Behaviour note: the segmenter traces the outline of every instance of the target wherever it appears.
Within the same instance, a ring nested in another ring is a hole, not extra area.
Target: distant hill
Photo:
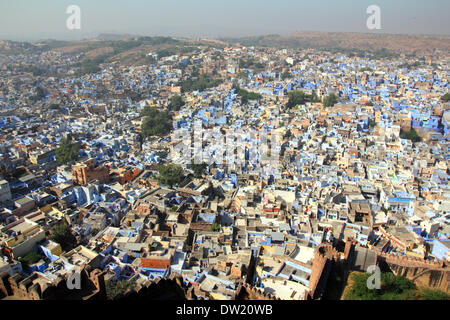
[[[348,51],[352,50],[359,51],[373,51],[386,50],[398,53],[430,53],[436,50],[446,51],[450,51],[450,36],[385,34],[373,33],[350,33],[320,32],[303,31],[296,32],[288,36],[273,35],[237,38],[222,38],[221,40],[226,42],[235,44],[239,43],[246,46],[259,46],[281,48],[304,49],[309,48],[330,50],[331,49],[338,49]]]
[[[305,49],[311,48],[358,55],[376,58],[383,58],[396,57],[399,53],[412,54],[427,54],[431,53],[437,55],[450,52],[450,36],[418,35],[405,35],[321,32],[312,32],[305,31],[294,33],[288,36],[271,35],[237,38],[207,39],[192,39],[156,36],[154,37],[125,34],[101,34],[95,38],[78,41],[67,41],[47,40],[32,42],[0,41],[0,54],[10,55],[45,52],[50,50],[71,53],[81,54],[81,62],[93,60],[97,63],[108,62],[115,62],[122,65],[138,65],[150,62],[149,52],[157,53],[163,51],[167,54],[186,54],[194,52],[200,47],[213,47],[222,48],[229,45],[238,44],[249,46],[278,48]]]
[[[100,34],[95,38],[98,40],[106,41],[117,40],[123,40],[135,38],[140,37],[136,35],[126,34],[112,34],[106,33],[104,34]]]

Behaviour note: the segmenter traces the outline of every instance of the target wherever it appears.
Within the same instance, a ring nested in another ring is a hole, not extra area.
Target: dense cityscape
[[[0,41],[0,297],[6,300],[91,299],[131,299],[158,298],[196,300],[348,300],[397,299],[402,300],[449,299],[450,195],[448,174],[450,130],[449,57],[447,50],[417,53],[382,50],[364,52],[340,49],[284,48],[203,39],[193,40],[164,37],[137,37],[117,40],[89,40],[77,43],[49,41],[31,43]],[[365,287],[372,267],[381,270],[382,287],[375,290]]]

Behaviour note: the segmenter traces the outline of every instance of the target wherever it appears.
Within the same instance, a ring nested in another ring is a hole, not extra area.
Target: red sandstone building
[[[97,180],[101,183],[109,183],[109,168],[102,166],[95,167],[94,163],[94,159],[90,159],[83,162],[78,163],[72,167],[72,177],[74,184],[80,185],[84,185],[96,180]]]

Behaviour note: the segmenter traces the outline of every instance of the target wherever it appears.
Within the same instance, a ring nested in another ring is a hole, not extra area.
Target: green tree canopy
[[[238,73],[237,77],[243,79],[247,78],[248,76],[248,74],[246,72],[242,71]]]
[[[213,79],[212,75],[207,74],[203,74],[198,77],[198,79],[191,79],[191,78],[186,80],[181,83],[182,91],[185,92],[199,91],[203,91],[209,88],[215,87],[222,83],[222,79]]]
[[[59,165],[60,164],[67,164],[68,162],[77,160],[79,156],[80,147],[78,143],[73,143],[71,137],[64,137],[66,138],[62,138],[58,147],[56,150],[56,159]]]
[[[73,249],[77,242],[75,237],[72,233],[70,227],[64,224],[59,224],[57,225],[51,229],[51,233],[50,238],[51,240],[60,244],[62,249],[66,251]]]
[[[185,105],[185,103],[181,96],[179,95],[175,95],[171,97],[170,102],[171,109],[175,111],[179,111],[181,108],[181,107]]]
[[[284,135],[283,138],[288,138],[288,139],[292,137],[292,133],[290,129],[288,129]]]
[[[105,286],[106,284],[106,293],[107,299],[112,300],[117,296],[120,294],[124,294],[128,289],[132,289],[136,287],[136,281],[134,280],[126,280],[121,280],[111,281],[106,281]]]
[[[101,57],[98,58],[92,59],[88,59],[84,60],[81,64],[81,69],[79,72],[80,75],[82,75],[94,73],[101,71],[100,64],[104,62],[105,59]]]
[[[163,136],[167,134],[171,131],[172,127],[172,119],[169,112],[165,111],[159,111],[156,107],[147,107],[140,113],[143,118],[141,129],[144,137],[153,136]]]
[[[219,223],[215,223],[210,227],[210,231],[215,232],[217,232],[221,230],[221,225]]]
[[[306,95],[305,94],[303,91],[293,91],[288,93],[288,98],[289,98],[288,102],[286,106],[290,109],[295,107],[295,106],[304,104]]]
[[[160,165],[158,168],[159,173],[158,180],[161,184],[169,186],[171,188],[175,185],[176,185],[182,181],[184,177],[184,173],[182,168],[181,166],[170,163],[165,165]]]
[[[291,75],[289,71],[286,71],[281,74],[281,79],[284,80],[290,77]]]
[[[330,107],[334,106],[337,102],[337,96],[333,93],[330,94],[324,97],[323,101],[323,105],[326,107]]]
[[[413,142],[421,142],[422,140],[422,139],[415,130],[414,128],[410,128],[412,129],[409,131],[400,130],[400,138],[403,139],[411,140]]]
[[[246,103],[250,100],[259,100],[263,97],[259,94],[254,92],[250,92],[244,89],[242,89],[240,88],[237,93],[242,99],[243,104],[244,103]]]
[[[354,273],[350,276],[353,281],[350,290],[344,295],[344,300],[449,300],[449,295],[442,291],[431,289],[418,289],[414,283],[405,277],[386,272],[381,272],[381,284],[380,289],[369,289],[367,285],[367,281],[371,274],[367,273]]]
[[[197,178],[201,178],[202,176],[202,175],[207,167],[207,164],[205,163],[199,164],[191,163],[191,168],[194,172],[194,177]]]
[[[441,101],[448,102],[450,99],[450,93],[447,93],[442,96],[441,97]]]
[[[27,265],[31,265],[36,263],[40,261],[40,260],[44,258],[43,256],[33,251],[29,253],[19,260],[24,264]]]

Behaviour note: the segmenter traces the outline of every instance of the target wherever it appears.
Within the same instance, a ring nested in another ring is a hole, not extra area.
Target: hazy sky
[[[189,37],[206,37],[239,36],[274,34],[289,34],[295,31],[379,32],[386,33],[450,34],[450,0],[444,0],[307,0],[158,0],[35,0],[0,0],[0,39],[20,40],[57,39],[79,39],[95,36],[101,33],[124,33],[144,35],[163,35]],[[369,30],[366,26],[367,17],[366,8],[374,3],[381,8],[381,30]],[[78,5],[81,10],[81,30],[68,30],[65,23],[69,16],[65,11],[69,5]]]

